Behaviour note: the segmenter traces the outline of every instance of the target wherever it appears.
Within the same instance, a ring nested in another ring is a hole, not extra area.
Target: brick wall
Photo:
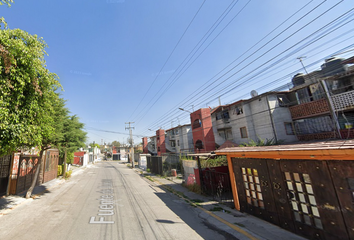
[[[213,131],[212,126],[212,121],[211,117],[210,110],[209,108],[202,108],[190,114],[191,121],[192,127],[193,140],[194,150],[196,153],[201,152],[207,152],[214,151],[215,149],[215,140]],[[199,140],[203,142],[203,149],[199,150],[195,148],[195,144],[197,140]],[[201,122],[201,126],[200,127],[196,127],[194,123],[198,118]]]
[[[292,119],[298,119],[303,118],[320,115],[322,114],[329,113],[330,110],[329,105],[326,99],[321,99],[319,100],[310,102],[294,106],[293,106],[289,108],[291,113]]]
[[[315,140],[332,139],[338,139],[339,137],[337,133],[332,131],[333,132],[317,133],[313,134],[299,135],[297,136],[300,142],[301,141],[308,141]]]
[[[165,130],[161,129],[160,129],[156,131],[156,139],[157,153],[160,157],[162,153],[166,153],[165,138]]]
[[[147,154],[148,152],[148,142],[147,137],[143,137],[145,138],[142,138],[143,148],[143,153]]]

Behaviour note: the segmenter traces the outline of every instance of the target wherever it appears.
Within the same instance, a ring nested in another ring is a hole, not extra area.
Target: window
[[[228,128],[226,129],[218,129],[218,133],[220,137],[221,136],[224,140],[233,140],[232,132],[232,128]]]
[[[231,117],[229,117],[229,112],[228,110],[224,110],[224,111],[216,113],[216,120],[224,119],[227,120]]]
[[[225,111],[223,111],[222,114],[222,118],[225,119],[229,119],[230,118],[229,115],[229,111],[227,110]]]
[[[180,146],[179,140],[177,140],[177,146]]]
[[[258,178],[258,173],[257,169],[247,168],[241,168],[242,172],[243,181],[244,183],[247,202],[250,205],[264,209],[264,204],[263,197],[261,189],[261,185],[259,177]]]
[[[200,119],[196,119],[195,121],[194,119],[193,125],[193,129],[195,129],[201,127],[201,123]]]
[[[293,124],[290,122],[285,122],[284,124],[285,126],[286,134],[289,135],[295,135]]]
[[[243,109],[240,107],[235,107],[235,111],[234,114],[238,115],[243,114]]]
[[[297,221],[305,224],[311,226],[315,227],[319,229],[323,229],[317,204],[313,190],[311,179],[309,174],[298,173],[284,172],[288,191],[288,195],[295,219]]]
[[[173,139],[173,141],[170,141],[171,148],[172,147],[176,147],[176,143]]]
[[[246,127],[242,127],[240,128],[241,138],[247,138],[248,137],[247,132],[247,128]]]
[[[195,148],[199,149],[203,149],[204,147],[203,146],[203,142],[201,140],[197,140],[195,143]]]

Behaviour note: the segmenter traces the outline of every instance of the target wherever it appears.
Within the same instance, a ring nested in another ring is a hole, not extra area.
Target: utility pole
[[[304,57],[306,56],[302,57],[299,57],[297,58],[300,62],[304,70],[305,70],[306,74],[308,74],[308,73],[303,63],[302,59],[307,57]]]
[[[132,129],[134,129],[134,127],[131,127],[131,124],[135,123],[133,122],[127,122],[124,124],[129,124],[129,127],[125,127],[125,130],[129,129],[131,143],[130,141],[131,146],[130,144],[131,152],[130,150],[131,156],[132,168],[134,168],[135,167],[134,152],[133,140]]]

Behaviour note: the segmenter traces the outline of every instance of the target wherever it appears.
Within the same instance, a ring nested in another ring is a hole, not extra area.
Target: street
[[[190,205],[170,192],[166,192],[135,172],[124,164],[117,162],[99,162],[83,170],[80,174],[76,174],[64,183],[50,189],[42,196],[25,202],[0,218],[0,239],[229,239],[231,238],[210,228],[198,216],[199,210]]]

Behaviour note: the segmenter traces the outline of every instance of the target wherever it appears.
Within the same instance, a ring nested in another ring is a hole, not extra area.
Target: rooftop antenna
[[[302,56],[297,58],[300,62],[303,68],[306,73],[307,75],[308,73],[303,63],[302,59],[305,58],[306,58],[306,56]]]

